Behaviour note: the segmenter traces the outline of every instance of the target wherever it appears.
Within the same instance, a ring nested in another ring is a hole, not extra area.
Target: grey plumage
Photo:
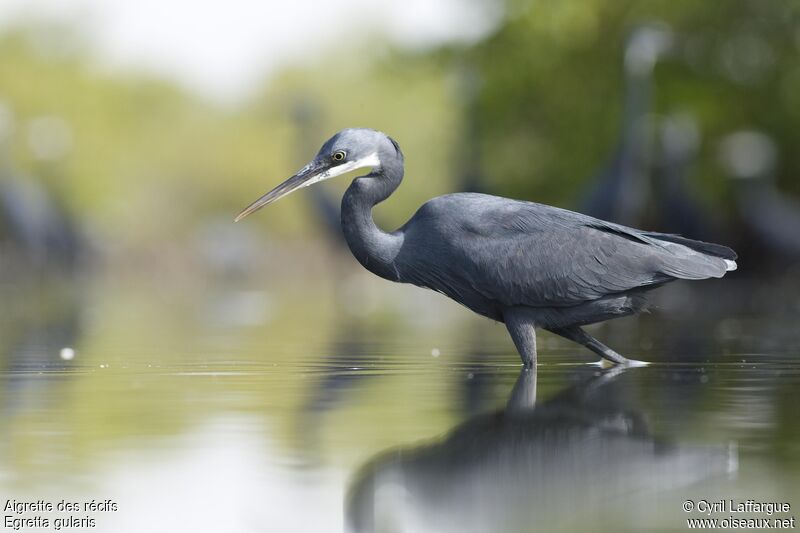
[[[701,279],[723,276],[728,267],[725,261],[736,257],[730,249],[668,235],[640,231],[551,206],[472,193],[460,193],[440,197],[427,202],[400,231],[405,238],[396,262],[400,281],[427,287],[444,293],[480,314],[501,321],[503,309],[512,306],[528,306],[538,308],[570,308],[637,289],[648,289],[676,279]]]
[[[314,160],[300,172],[252,204],[236,220],[299,188],[367,165],[373,167],[369,174],[355,179],[342,200],[342,225],[345,238],[355,257],[371,272],[387,279],[433,289],[453,299],[477,313],[506,324],[526,366],[536,364],[535,327],[543,327],[582,344],[616,364],[629,361],[578,328],[582,325],[631,314],[644,308],[644,292],[674,280],[716,278],[735,268],[736,253],[724,246],[687,239],[680,236],[641,231],[566,210],[540,204],[473,193],[452,194],[435,198],[424,204],[407,223],[393,233],[382,232],[373,222],[371,207],[389,197],[403,179],[404,159],[398,144],[380,131],[348,128],[327,141]]]

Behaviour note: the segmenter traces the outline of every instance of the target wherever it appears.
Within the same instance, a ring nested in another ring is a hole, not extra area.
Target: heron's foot
[[[645,366],[649,363],[643,361],[632,359],[628,359],[590,336],[591,341],[585,345],[603,358],[599,361],[601,368],[621,367],[628,368]]]
[[[599,343],[602,348],[595,350],[603,359],[601,361],[607,364],[608,367],[615,366],[622,366],[627,368],[636,367],[647,366],[649,363],[643,361],[632,359],[628,359],[615,351]]]
[[[642,367],[649,366],[650,362],[639,360],[631,359],[627,359],[627,363],[626,366],[631,368],[638,367]]]
[[[633,367],[640,366],[646,366],[645,362],[626,358],[599,341],[577,326],[569,326],[567,327],[552,329],[551,331],[580,344],[602,357],[601,364],[604,368],[615,366]]]
[[[620,356],[619,356],[623,361],[619,361],[602,358],[595,362],[590,364],[604,369],[619,368],[631,368],[648,366],[650,363],[645,361],[630,359]]]

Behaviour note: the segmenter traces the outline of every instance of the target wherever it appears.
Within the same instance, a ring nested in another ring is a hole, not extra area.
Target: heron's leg
[[[613,363],[628,366],[633,362],[624,357],[599,341],[587,333],[578,326],[567,326],[565,327],[549,329],[554,333],[580,344],[586,347],[603,358]]]
[[[530,315],[522,310],[512,308],[505,311],[503,315],[504,321],[515,345],[521,357],[524,367],[529,368],[535,368],[537,360],[537,354],[535,324]]]

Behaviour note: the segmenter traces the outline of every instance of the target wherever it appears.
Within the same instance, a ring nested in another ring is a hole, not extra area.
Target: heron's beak
[[[264,195],[242,211],[234,220],[237,222],[250,214],[298,189],[308,186],[333,176],[331,175],[331,168],[329,162],[314,160],[294,175]]]

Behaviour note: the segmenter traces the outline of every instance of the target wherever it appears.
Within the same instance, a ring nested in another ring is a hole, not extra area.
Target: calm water
[[[654,362],[651,366],[619,372],[598,369],[587,351],[548,335],[540,336],[541,363],[536,373],[523,373],[504,328],[473,316],[436,295],[358,275],[343,280],[335,290],[329,281],[267,280],[226,282],[164,274],[146,278],[105,274],[87,283],[0,283],[4,304],[0,319],[0,495],[3,501],[114,502],[118,510],[3,515],[94,518],[94,531],[312,531],[424,531],[650,530],[685,531],[687,519],[709,515],[681,509],[685,501],[749,500],[790,503],[792,512],[770,516],[786,518],[800,514],[800,299],[796,290],[777,287],[755,293],[736,281],[691,294],[679,287],[660,297],[654,314],[603,325],[592,331],[625,355]],[[727,510],[710,515],[722,519],[733,515]]]

